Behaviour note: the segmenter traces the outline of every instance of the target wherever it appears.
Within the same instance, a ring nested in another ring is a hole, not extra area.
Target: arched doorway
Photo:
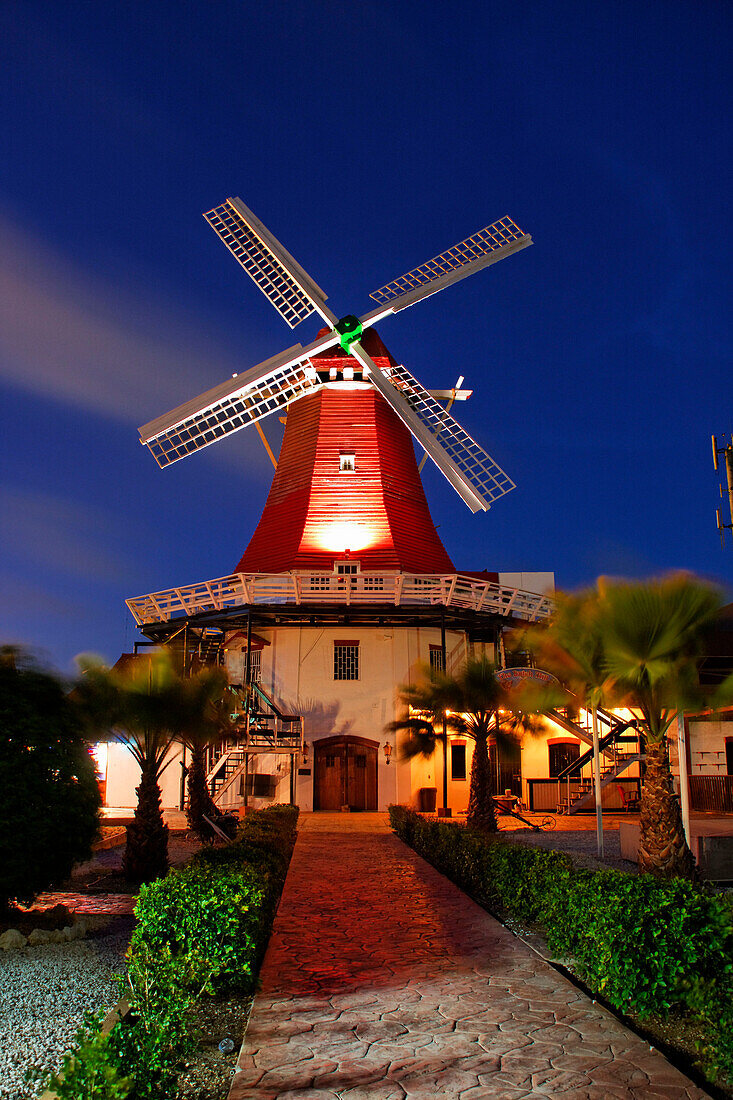
[[[314,741],[314,810],[339,811],[346,806],[355,811],[377,811],[377,762],[378,742],[355,736],[335,736]]]

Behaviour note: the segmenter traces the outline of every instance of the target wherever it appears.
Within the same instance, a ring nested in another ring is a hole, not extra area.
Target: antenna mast
[[[723,523],[720,508],[716,509],[716,520],[721,539],[721,546],[724,546],[725,529],[733,530],[733,433],[727,438],[731,441],[725,444],[725,434],[722,438],[724,444],[720,447],[714,434],[712,438],[713,463],[715,470],[719,471],[719,456],[723,455],[725,459],[725,465],[730,518],[731,522]],[[723,485],[719,483],[720,496],[723,497]]]

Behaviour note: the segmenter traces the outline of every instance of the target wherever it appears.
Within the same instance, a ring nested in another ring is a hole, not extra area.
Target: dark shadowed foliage
[[[13,898],[27,904],[39,893],[67,879],[74,864],[88,858],[99,827],[100,796],[95,771],[81,725],[59,682],[51,675],[34,667],[18,650],[4,650],[0,655],[0,908],[5,909]]]

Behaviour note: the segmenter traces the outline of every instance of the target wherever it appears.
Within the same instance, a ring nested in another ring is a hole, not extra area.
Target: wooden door
[[[344,745],[327,745],[320,752],[317,743],[314,749],[314,809],[326,811],[340,811],[345,803],[346,754]]]
[[[325,738],[314,743],[314,810],[337,811],[347,806],[354,811],[377,811],[377,743],[358,737]]]

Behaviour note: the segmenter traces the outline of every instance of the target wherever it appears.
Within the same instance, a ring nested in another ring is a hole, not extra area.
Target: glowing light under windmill
[[[371,527],[365,524],[340,521],[332,523],[323,524],[317,533],[316,540],[320,547],[331,552],[343,553],[347,550],[357,552],[367,548],[375,542],[375,534]]]

